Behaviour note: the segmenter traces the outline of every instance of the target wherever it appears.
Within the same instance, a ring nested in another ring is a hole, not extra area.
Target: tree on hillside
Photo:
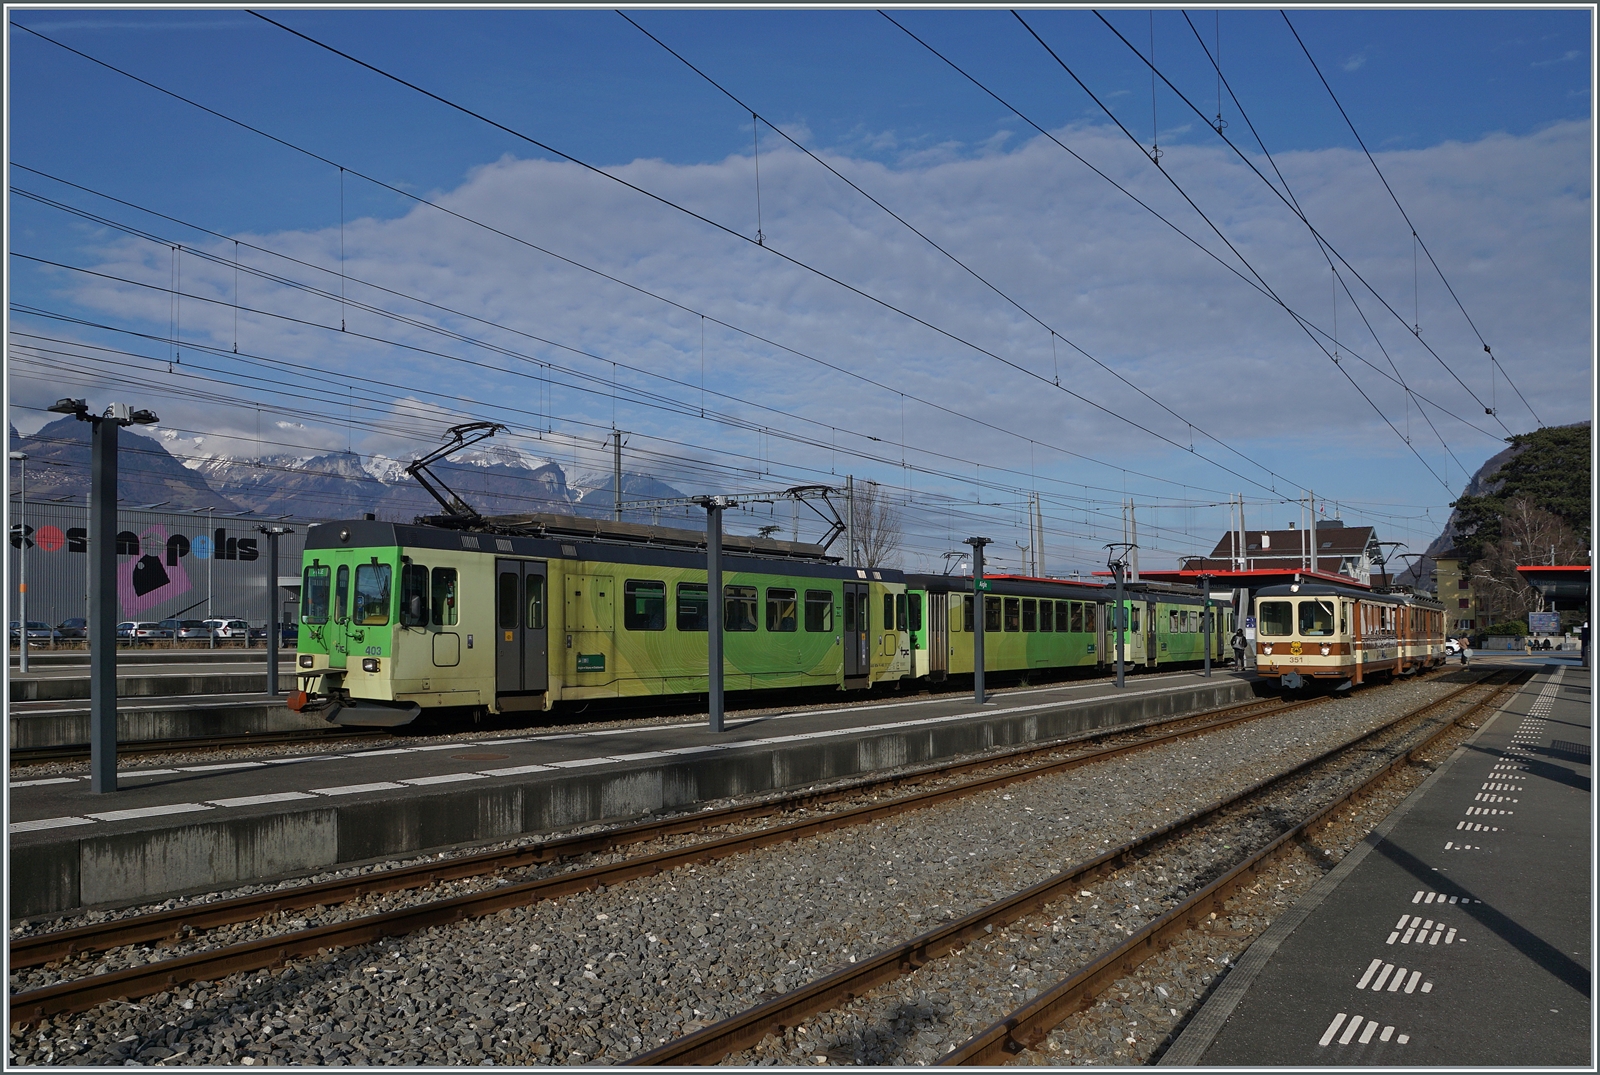
[[[852,557],[859,553],[859,563],[866,567],[887,567],[891,557],[899,550],[902,534],[899,513],[889,504],[881,486],[874,482],[867,481],[855,485],[853,499],[853,525],[856,550],[852,550]]]
[[[1515,571],[1518,565],[1557,563],[1568,564],[1587,562],[1587,552],[1584,544],[1561,517],[1536,507],[1528,497],[1518,497],[1509,502],[1499,518],[1499,538],[1482,548],[1481,556],[1470,566],[1471,582],[1474,592],[1484,600],[1485,610],[1502,619],[1545,609],[1544,599]]]
[[[1586,424],[1543,428],[1508,438],[1516,453],[1489,478],[1490,493],[1480,496],[1463,496],[1452,505],[1457,510],[1457,545],[1472,562],[1481,558],[1505,536],[1505,520],[1512,501],[1525,500],[1527,507],[1551,514],[1564,523],[1577,540],[1580,552],[1590,545],[1591,470],[1590,466],[1591,428]]]

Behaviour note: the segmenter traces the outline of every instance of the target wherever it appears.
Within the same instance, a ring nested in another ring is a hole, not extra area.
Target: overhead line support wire
[[[1285,303],[1265,282],[1260,275],[1226,238],[1204,212],[1194,202],[1187,193],[1165,169],[1157,169],[1179,193],[1184,199],[1202,218],[1232,251],[1269,292],[1274,300],[1291,316],[1318,348],[1331,362],[1333,357],[1316,337],[1302,317]],[[1448,485],[1433,469],[1417,450],[1406,439],[1359,384],[1355,380],[1342,364],[1335,362],[1333,364],[1386,424],[1402,443],[1405,443],[1407,447],[1430,474],[1448,490]],[[1137,146],[1138,140],[1117,121],[1114,115],[1088,88],[1082,81],[1060,57],[1014,9],[1013,15],[1057,62],[1091,97],[1113,120]],[[1132,50],[1137,54],[1137,49]],[[1162,81],[1167,81],[1164,76]]]
[[[1404,318],[1326,238],[1312,226],[1307,218],[1277,190],[1245,155],[1222,132],[1217,132],[1219,138],[1269,187],[1317,236],[1320,241],[1339,259],[1391,314],[1404,324]],[[1509,436],[1511,432],[1494,412],[1492,408],[1484,407],[1483,402],[1471,388],[1462,380],[1442,357],[1419,335],[1417,340],[1451,375],[1486,413],[1495,418]],[[1152,70],[1187,106],[1204,120],[1204,114],[1162,73],[1151,64]],[[1097,10],[1095,15],[1124,45],[1144,62],[1150,64],[1129,41]]]
[[[1420,236],[1389,183],[1344,108],[1284,10],[1280,9],[1280,13],[1342,117],[1365,154],[1406,223],[1414,240],[1422,249],[1475,334],[1494,365],[1500,365],[1426,244]],[[1507,380],[1537,422],[1542,425],[1542,421],[1508,375]],[[1505,372],[1501,364],[1501,373]]]
[[[1070,347],[1174,418],[1199,430],[1204,436],[1272,475],[1269,467],[1233,448],[1217,437],[1188,419],[1062,334],[1003,290],[973,269],[954,254],[779,127],[762,118],[767,125],[793,146],[914,234],[1051,335],[1053,358],[1055,341],[1058,337]],[[642,26],[625,12],[618,10],[618,14],[642,33],[754,118],[760,115],[748,104],[692,62]],[[1050,378],[1038,378],[1061,388],[1058,371]]]
[[[888,21],[984,93],[1014,114],[1059,148],[1123,194],[1246,285],[1281,306],[1283,302],[1267,288],[1222,258],[1137,195],[1063,142],[1040,124],[886,12],[879,11]],[[1413,389],[1414,396],[1493,440],[1498,438]],[[1396,383],[1402,384],[1357,352],[1352,351],[1356,358],[1380,375]],[[1292,316],[1320,335],[1327,336],[1326,332],[1287,306]],[[1220,445],[1246,461],[1261,467],[1256,461],[1232,448],[1224,442],[1218,441]]]
[[[723,224],[557,149],[543,142],[430,91],[253,10],[251,14],[303,40],[530,144],[701,222],[733,238],[755,246],[755,240]],[[759,246],[786,262],[823,279],[1039,382],[1056,387],[1050,379],[872,294],[770,246]],[[1178,442],[1064,386],[1059,390],[1087,405],[1175,448],[1185,450]],[[1197,456],[1237,478],[1264,490],[1270,487],[1204,456]]]

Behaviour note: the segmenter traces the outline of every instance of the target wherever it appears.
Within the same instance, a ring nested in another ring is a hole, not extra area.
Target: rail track
[[[1272,857],[1354,797],[1365,794],[1464,719],[1498,703],[1528,677],[1528,672],[1501,671],[1403,714],[1344,743],[1100,855],[940,927],[813,980],[805,986],[631,1058],[627,1063],[636,1066],[714,1063],[820,1013],[836,1009],[887,982],[909,974],[994,929],[1019,920],[1128,865],[1156,846],[1351,750],[1363,749],[1385,734],[1453,704],[1471,691],[1496,687],[1420,741],[1407,746],[1376,773],[1334,798],[1162,915],[954,1049],[938,1061],[944,1065],[994,1065],[1038,1042],[1068,1014],[1090,1005],[1100,990],[1139,966],[1213,910],[1220,913],[1228,896],[1252,877]]]
[[[306,907],[327,906],[367,896],[539,865],[856,798],[873,798],[903,787],[998,767],[999,772],[833,813],[530,881],[159,961],[126,970],[88,976],[11,996],[11,1022],[15,1025],[89,1008],[105,1000],[149,995],[182,983],[279,965],[290,958],[372,941],[657,873],[868,822],[1256,720],[1332,701],[1262,698],[1202,713],[1116,728],[809,791],[486,852],[117,919],[76,928],[13,938],[8,947],[11,968],[32,967],[131,944],[171,942],[204,931]]]

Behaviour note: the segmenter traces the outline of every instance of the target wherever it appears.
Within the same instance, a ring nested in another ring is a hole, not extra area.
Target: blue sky
[[[1260,489],[869,303],[239,12],[13,10],[12,20],[308,149],[755,332],[1008,429],[1038,430],[1033,446],[913,403],[905,459],[937,445],[945,457],[914,477],[897,447],[873,464],[818,450],[819,428],[875,429],[899,442],[902,401],[713,328],[711,379],[735,396],[788,409],[785,417],[738,408],[743,430],[621,401],[616,423],[706,463],[735,440],[756,477],[688,467],[677,480],[735,483],[853,470],[902,488],[928,551],[938,546],[941,497],[982,498],[1002,531],[1029,483],[1060,497],[1056,562],[1086,558],[1122,491],[1163,504],[1164,555],[1207,547],[1226,514],[1200,506],[1236,488],[1266,503],[1280,482],[1244,464]],[[1498,448],[1495,437],[1436,412],[1442,445],[1398,385],[1361,366],[1357,380],[1442,479],[1432,476],[1285,314],[1079,166],[874,11],[643,11],[637,21],[1129,380],[1287,478],[1369,511],[1421,547],[1447,513],[1448,487]],[[1590,335],[1592,64],[1588,11],[1292,11],[1290,17],[1487,338],[1546,422],[1587,418]],[[747,233],[756,231],[751,117],[612,11],[307,11],[274,12],[281,21]],[[9,79],[11,160],[228,235],[337,266],[341,185],[337,172],[11,28]],[[1348,343],[1459,417],[1488,426],[1456,375],[1480,395],[1507,394],[1436,277],[1412,284],[1410,236],[1278,13],[1228,10],[1219,17],[1223,73],[1321,229],[1450,364],[1448,372],[1350,279],[1378,334]],[[589,350],[589,375],[696,381],[700,367],[698,318],[561,267],[348,176],[343,185],[347,271],[526,334]],[[1062,369],[1046,333],[762,128],[763,227],[774,246],[1031,370]],[[901,11],[904,25],[1217,250],[1223,247],[1008,11]],[[1165,166],[1291,304],[1346,338],[1357,319],[1305,231],[1168,88],[1158,88],[1153,109]],[[1024,16],[1142,143],[1152,140],[1150,70],[1089,11],[1045,11]],[[11,250],[170,287],[172,256],[13,195]],[[420,407],[445,360],[245,317],[260,348],[338,376],[391,365],[390,410]],[[170,302],[12,258],[13,300],[166,335]],[[535,387],[522,448],[584,467],[613,411],[590,387]],[[1155,63],[1210,118],[1217,80],[1181,12],[1155,13]],[[1082,359],[1064,379],[1085,396],[1185,443],[1192,432]],[[13,169],[12,183],[215,254],[230,246]],[[337,429],[315,410],[282,447],[337,441],[399,456],[419,449],[389,428]],[[182,430],[249,424],[178,393],[164,410]],[[526,379],[476,368],[451,381],[485,402],[524,392]],[[14,422],[29,429],[47,386],[19,366],[11,385]],[[949,456],[1014,472],[996,488],[958,488]],[[186,320],[197,341],[228,342],[232,317],[192,303]],[[1149,13],[1119,9],[1107,18],[1141,51],[1152,42]],[[262,308],[326,315],[302,296],[256,291]],[[184,278],[227,299],[228,275],[196,261]],[[1223,101],[1227,135],[1258,154],[1232,101]],[[1188,13],[1207,44],[1216,45],[1219,19],[1209,10]],[[13,315],[10,328],[67,336],[68,329]],[[1513,431],[1534,423],[1515,402],[1498,409]],[[1305,414],[1272,413],[1285,397],[1308,401]],[[987,517],[970,502],[956,530]],[[647,371],[605,373],[606,358]],[[1260,509],[1281,526],[1293,508]],[[73,339],[110,340],[77,326]]]

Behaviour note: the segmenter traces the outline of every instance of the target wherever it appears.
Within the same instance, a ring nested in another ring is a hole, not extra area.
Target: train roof
[[[990,595],[1103,601],[1114,600],[1114,587],[1108,583],[1018,575],[986,575],[985,581],[990,582]],[[1160,595],[1161,599],[1183,603],[1198,603],[1202,600],[1199,588],[1178,584],[1156,584],[1141,582],[1125,584],[1125,598],[1132,600],[1141,596]],[[904,577],[908,587],[936,593],[972,592],[972,576],[956,575],[909,573]]]
[[[1407,592],[1382,592],[1370,590],[1364,587],[1351,587],[1317,583],[1303,583],[1259,588],[1254,595],[1256,599],[1297,596],[1343,596],[1365,601],[1398,604],[1411,604],[1438,609],[1443,608],[1442,603],[1433,598]]]

